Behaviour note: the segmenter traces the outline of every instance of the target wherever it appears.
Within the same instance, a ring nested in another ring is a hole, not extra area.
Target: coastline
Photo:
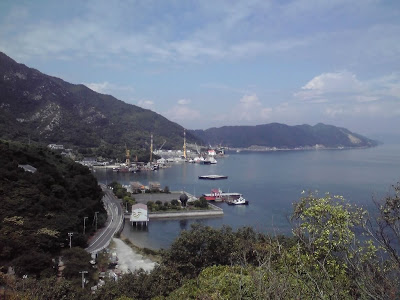
[[[344,146],[336,147],[326,147],[322,145],[309,146],[292,148],[281,148],[273,147],[259,146],[255,145],[248,147],[244,148],[234,147],[228,149],[228,151],[234,151],[238,152],[238,153],[243,151],[248,152],[265,152],[286,151],[303,151],[324,150],[345,150],[364,149],[373,148],[379,146],[379,144],[375,145],[358,147],[342,147]]]
[[[111,251],[115,251],[118,259],[118,263],[117,268],[124,273],[132,272],[136,270],[142,269],[146,271],[151,271],[160,260],[155,251],[150,250],[148,249],[147,251],[143,248],[138,247],[125,237],[122,236],[119,238],[114,237],[113,240],[112,246],[108,247]]]

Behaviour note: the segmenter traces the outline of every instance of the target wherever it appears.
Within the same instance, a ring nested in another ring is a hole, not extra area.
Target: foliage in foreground
[[[128,297],[134,299],[309,299],[396,299],[400,297],[399,235],[397,234],[400,227],[400,200],[399,196],[400,184],[394,187],[394,194],[387,196],[378,206],[379,212],[376,218],[372,218],[367,211],[348,204],[343,198],[327,194],[323,197],[311,193],[302,198],[295,204],[292,217],[293,237],[269,236],[255,232],[252,228],[242,228],[235,232],[229,226],[218,229],[195,224],[190,231],[183,231],[168,250],[163,250],[160,264],[151,272],[138,271],[124,276],[117,282],[109,282],[98,292],[94,295],[85,294],[81,299],[112,299]],[[39,299],[45,299],[37,294],[33,295]]]
[[[86,224],[86,234],[90,233],[94,227],[92,222],[95,211],[99,212],[99,226],[105,214],[102,202],[102,192],[95,179],[87,168],[61,156],[43,147],[38,147],[9,142],[0,141],[0,267],[13,266],[18,276],[27,275],[31,277],[48,277],[56,274],[56,266],[52,258],[57,257],[63,247],[68,247],[69,242],[68,233],[73,232],[72,246],[86,246],[87,236],[83,236],[83,223],[84,217],[88,217]],[[37,169],[34,173],[25,170],[18,165],[29,165]]]

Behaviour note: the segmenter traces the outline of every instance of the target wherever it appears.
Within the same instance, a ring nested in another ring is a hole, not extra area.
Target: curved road
[[[85,250],[90,253],[95,253],[100,251],[108,246],[112,238],[122,225],[124,214],[121,206],[119,202],[111,190],[107,189],[107,187],[102,184],[101,187],[105,194],[103,198],[104,205],[107,211],[108,215],[107,221],[104,228],[98,230],[89,243],[89,247]]]

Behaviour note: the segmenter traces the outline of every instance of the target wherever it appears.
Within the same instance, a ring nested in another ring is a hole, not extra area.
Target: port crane
[[[158,151],[160,152],[165,144],[166,142],[165,138],[164,141],[162,145],[161,146]]]

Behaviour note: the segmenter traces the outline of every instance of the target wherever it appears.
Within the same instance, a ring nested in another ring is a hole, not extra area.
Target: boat
[[[248,205],[248,201],[244,198],[241,195],[239,198],[235,199],[233,199],[227,202],[230,205]]]
[[[211,193],[202,195],[206,200],[213,201],[224,201],[229,202],[240,198],[241,196],[242,198],[242,194],[238,193],[226,193],[221,191],[223,190],[219,189],[213,189],[212,188]]]
[[[217,164],[217,160],[213,157],[211,157],[209,158],[210,164]]]
[[[115,170],[113,167],[113,171],[115,171],[119,173],[135,173],[139,171],[141,171],[136,167],[128,167],[124,166],[126,167],[115,168]]]
[[[198,176],[199,179],[212,180],[216,180],[227,179],[228,177],[229,176],[221,175],[201,175],[203,176]]]
[[[210,194],[204,194],[202,195],[206,200],[211,201],[215,201],[219,202],[223,200],[221,195],[222,191],[223,190],[217,189],[212,189]]]

